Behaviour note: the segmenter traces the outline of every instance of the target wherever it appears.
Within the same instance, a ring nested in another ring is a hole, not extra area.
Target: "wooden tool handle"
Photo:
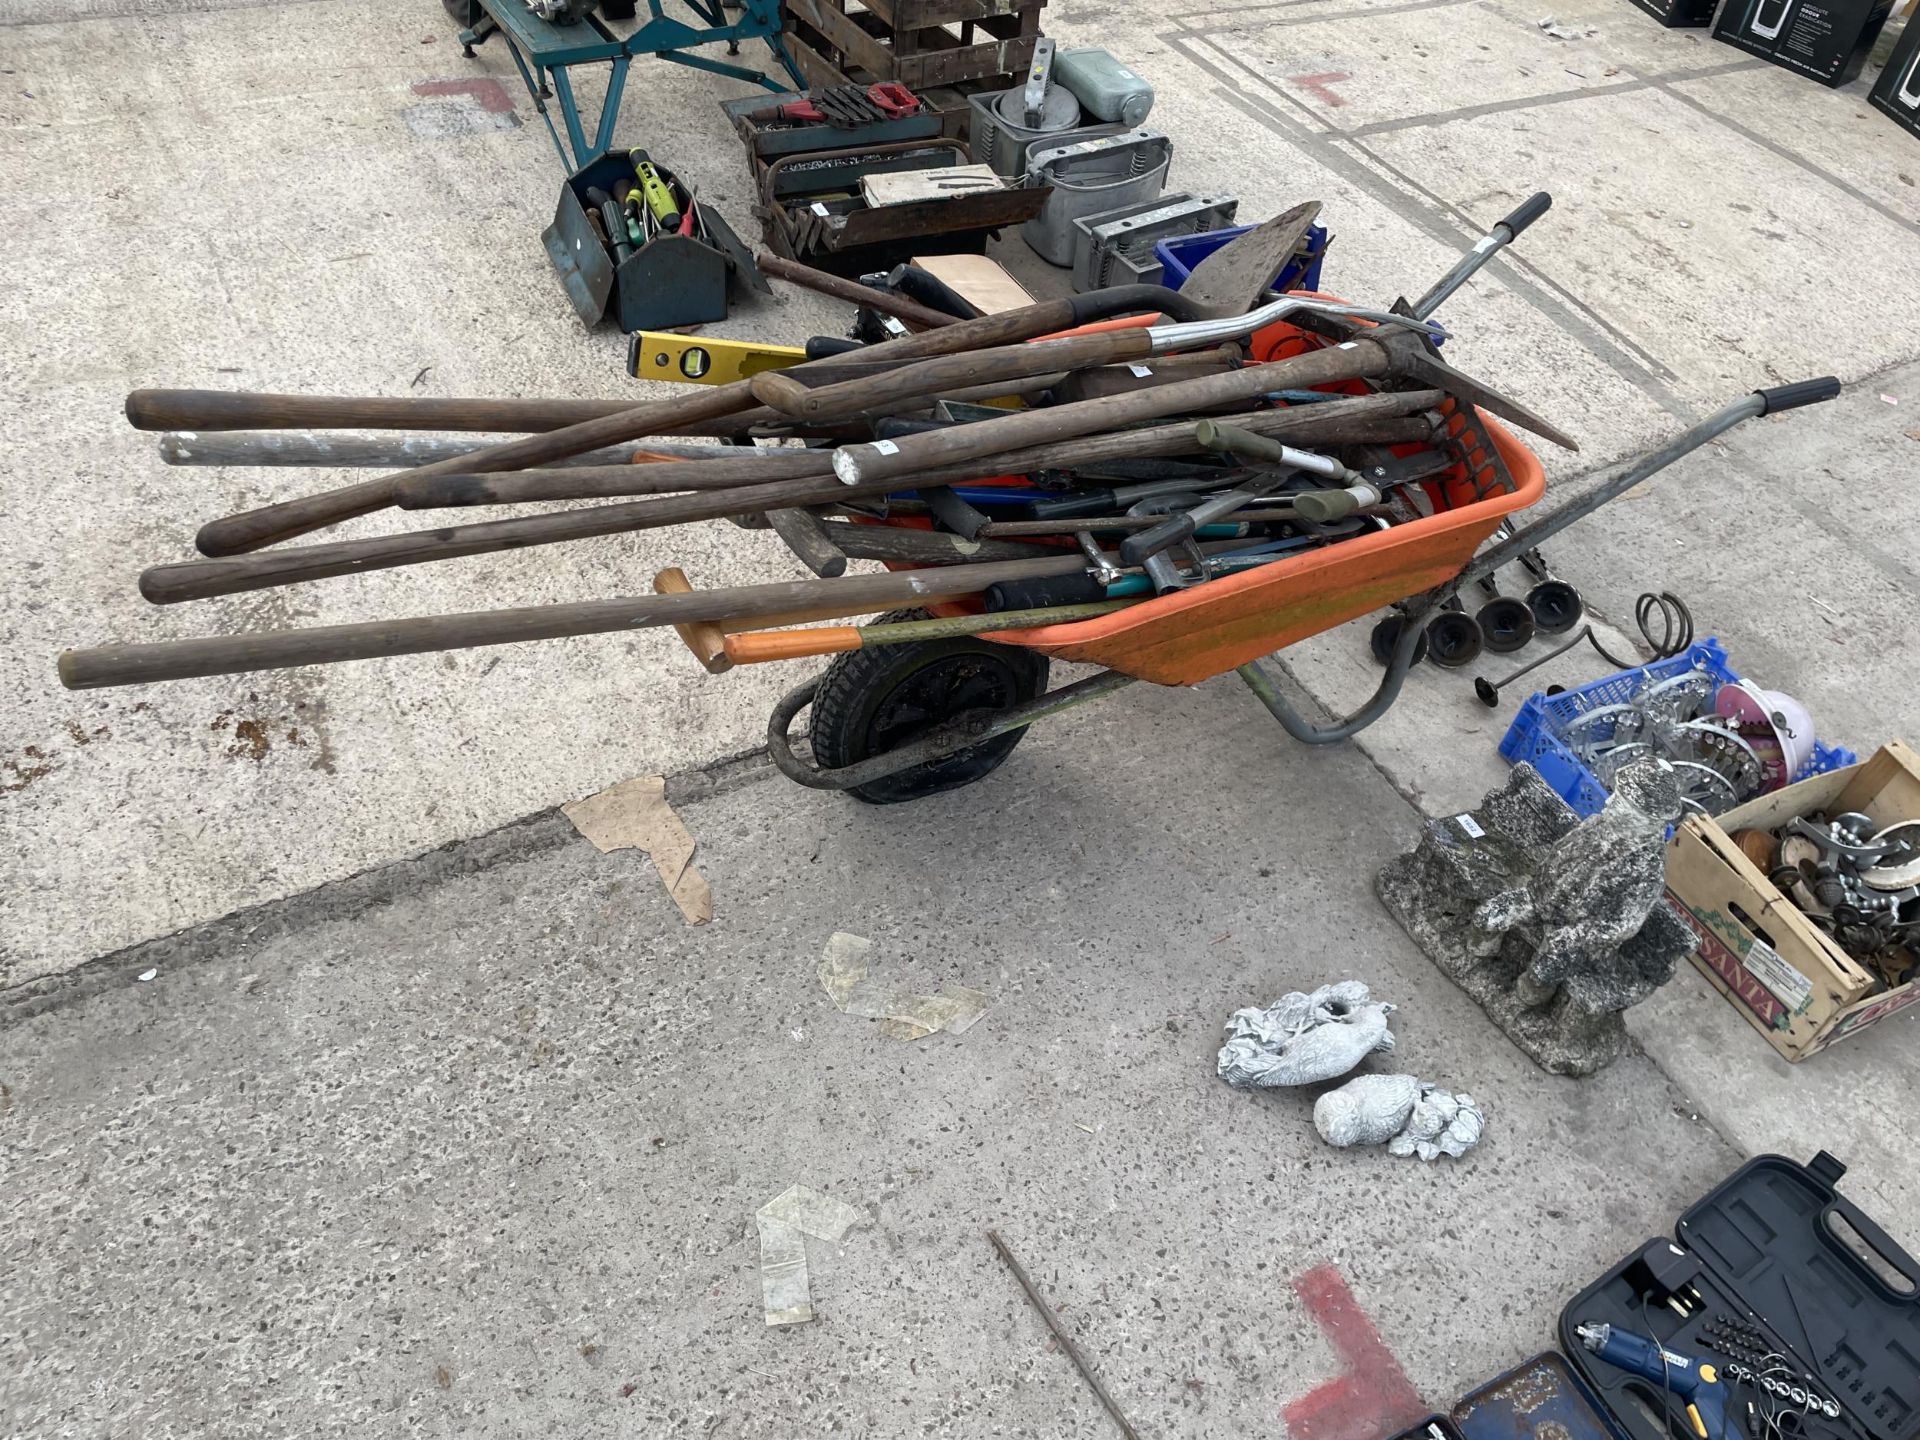
[[[882,492],[889,482],[863,489],[829,476],[798,478],[542,515],[230,556],[156,567],[141,575],[141,593],[155,603],[168,603],[253,590],[351,573],[723,517],[797,505],[822,504]]]
[[[520,432],[549,431],[617,413],[628,406],[624,401],[416,397],[396,398],[257,394],[191,389],[139,389],[128,394],[124,413],[135,429],[216,431],[250,429],[353,428]]]
[[[561,429],[531,435],[410,471],[382,476],[326,492],[284,501],[210,522],[196,535],[196,548],[209,557],[238,555],[393,505],[396,485],[402,477],[524,469],[582,452],[657,433],[662,424],[680,424],[739,411],[751,404],[751,392],[743,381],[644,404]]]
[[[1081,570],[1084,557],[1064,555],[1054,558],[874,574],[707,591],[400,619],[68,651],[59,658],[59,673],[66,688],[84,689],[609,632],[701,621],[721,621],[839,608],[840,615],[863,615],[902,604],[927,605],[975,594],[994,582]]]
[[[404,475],[395,484],[395,503],[408,510],[497,505],[556,500],[638,496],[704,490],[791,478],[831,474],[829,453],[788,448],[667,464],[635,464],[526,470],[486,474]]]
[[[1381,373],[1389,362],[1386,353],[1371,340],[1361,340],[1223,374],[1202,376],[1146,390],[1024,412],[881,442],[841,446],[834,454],[835,471],[846,483],[863,483],[925,472],[1029,445],[1113,430],[1126,424],[1255,397],[1272,390],[1311,386]]]
[[[750,382],[755,398],[765,405],[789,417],[798,418],[803,416],[810,387],[784,374],[769,371],[752,377]]]
[[[740,412],[749,404],[751,392],[743,381],[625,409],[410,472],[416,475],[525,469],[652,434],[673,433]],[[234,515],[203,526],[195,541],[204,556],[229,556],[254,550],[391,505],[396,474]],[[1014,342],[1064,328],[1097,302],[1095,296],[1081,296],[960,322],[871,348],[878,360],[910,359]],[[738,418],[752,420],[752,410]]]
[[[808,289],[869,308],[925,330],[948,327],[958,322],[958,318],[930,308],[909,299],[863,285],[766,252],[756,255],[756,263],[762,272]]]
[[[987,386],[1057,372],[1144,358],[1151,354],[1151,342],[1144,328],[1041,341],[922,360],[883,374],[808,389],[796,386],[800,393],[776,384],[761,385],[772,376],[754,377],[754,395],[763,403],[804,420],[843,418],[949,390]]]
[[[731,669],[734,662],[726,652],[726,636],[719,626],[711,622],[685,622],[672,627],[709,674],[719,674]],[[693,587],[682,569],[669,566],[654,575],[653,586],[657,594],[692,594]]]
[[[834,542],[818,520],[804,510],[796,508],[767,510],[766,517],[771,527],[794,555],[814,574],[823,578],[834,578],[845,574],[849,558]]]
[[[830,626],[806,629],[755,631],[728,634],[725,638],[726,656],[730,663],[740,664],[765,662],[853,651],[863,647],[860,628],[848,626]]]

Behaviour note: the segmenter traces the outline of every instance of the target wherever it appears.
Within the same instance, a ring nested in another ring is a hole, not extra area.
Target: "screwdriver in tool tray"
[[[1687,1418],[1698,1440],[1740,1440],[1741,1431],[1729,1426],[1728,1402],[1729,1392],[1715,1365],[1670,1351],[1654,1340],[1604,1323],[1588,1322],[1577,1327],[1576,1333],[1585,1347],[1604,1362],[1653,1382],[1683,1401]]]
[[[634,148],[628,154],[645,204],[664,233],[672,233],[679,230],[682,219],[679,207],[668,184],[643,148]]]

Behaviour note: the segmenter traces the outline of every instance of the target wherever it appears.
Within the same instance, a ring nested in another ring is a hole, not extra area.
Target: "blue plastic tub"
[[[1596,708],[1625,703],[1646,686],[1698,668],[1712,675],[1719,684],[1733,683],[1743,678],[1729,666],[1727,652],[1711,637],[1664,661],[1620,671],[1552,696],[1536,692],[1521,707],[1500,744],[1498,753],[1511,764],[1530,762],[1554,790],[1582,817],[1599,812],[1609,794],[1560,739],[1569,723]],[[1844,748],[1826,745],[1816,738],[1811,757],[1793,777],[1796,782],[1859,762],[1856,754]]]
[[[1239,226],[1156,241],[1153,251],[1163,266],[1162,285],[1179,290],[1200,262],[1229,241],[1256,227]],[[1306,265],[1296,256],[1283,268],[1275,288],[1283,292],[1295,289],[1319,290],[1322,254],[1328,239],[1328,230],[1316,225],[1308,228],[1305,236],[1315,258]]]

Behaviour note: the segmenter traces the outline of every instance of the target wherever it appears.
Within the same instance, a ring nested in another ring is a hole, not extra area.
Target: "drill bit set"
[[[1672,1237],[1651,1238],[1574,1296],[1559,1318],[1563,1349],[1608,1418],[1610,1433],[1633,1440],[1911,1440],[1920,1430],[1920,1380],[1910,1360],[1920,1339],[1920,1309],[1913,1286],[1920,1264],[1836,1188],[1847,1167],[1823,1151],[1804,1166],[1775,1154],[1752,1158],[1682,1214]]]

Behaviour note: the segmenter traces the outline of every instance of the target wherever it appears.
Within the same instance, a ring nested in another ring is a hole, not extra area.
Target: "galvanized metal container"
[[[1139,130],[1061,145],[1034,148],[1027,156],[1026,183],[1029,187],[1050,186],[1052,191],[1038,215],[1023,226],[1023,236],[1034,251],[1055,265],[1071,265],[1074,252],[1074,219],[1151,199],[1161,193],[1171,161],[1172,141],[1159,132]]]

